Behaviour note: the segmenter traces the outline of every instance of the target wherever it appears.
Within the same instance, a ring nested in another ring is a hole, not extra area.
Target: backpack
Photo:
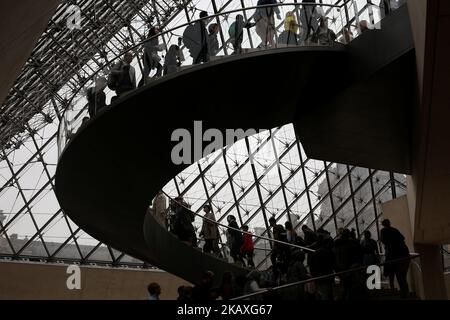
[[[233,22],[230,26],[228,30],[228,35],[229,33],[230,38],[234,38],[235,37],[236,27],[236,22]]]
[[[190,50],[192,50],[198,44],[195,38],[196,38],[195,26],[196,25],[192,24],[188,26],[187,26],[183,33],[183,42],[186,48],[187,48]]]

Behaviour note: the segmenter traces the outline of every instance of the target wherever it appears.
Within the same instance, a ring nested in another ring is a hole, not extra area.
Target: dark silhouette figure
[[[218,54],[219,50],[219,43],[218,38],[219,26],[217,23],[213,23],[208,26],[209,35],[208,33],[208,46],[209,52],[208,50],[210,57],[215,56]]]
[[[195,302],[202,302],[211,301],[212,299],[211,293],[213,281],[215,276],[213,272],[211,271],[206,271],[203,275],[201,280],[199,283],[195,285],[192,291],[192,301]]]
[[[151,283],[150,283],[147,288],[149,296],[148,300],[159,300],[159,297],[161,293],[161,288],[159,284],[155,282]]]
[[[302,225],[302,230],[304,234],[304,242],[306,246],[312,246],[317,240],[317,234],[311,229],[306,225]]]
[[[408,297],[409,289],[407,281],[407,274],[410,261],[406,260],[397,262],[389,263],[390,261],[409,257],[409,250],[405,243],[405,239],[398,229],[391,226],[390,220],[386,219],[381,222],[383,227],[380,232],[380,239],[385,248],[386,258],[385,262],[387,262],[384,268],[385,275],[389,277],[390,286],[393,291],[394,289],[394,277],[396,278],[403,298]]]
[[[123,59],[113,66],[110,72],[108,80],[108,86],[110,89],[115,91],[118,97],[128,93],[136,88],[136,73],[134,68],[130,65],[133,59],[133,56],[131,52],[124,53]]]
[[[219,231],[217,226],[214,222],[216,221],[214,214],[211,209],[210,205],[206,204],[203,208],[205,214],[205,218],[207,218],[203,220],[202,230],[201,228],[200,236],[204,236],[205,243],[203,247],[203,252],[208,253],[214,253],[214,242],[217,241],[219,235]]]
[[[192,302],[192,294],[193,288],[190,286],[180,286],[178,289],[178,295],[179,295],[177,299],[178,301],[191,302]]]
[[[230,254],[234,261],[234,263],[240,262],[243,265],[245,265],[244,261],[241,254],[241,248],[243,244],[243,236],[241,232],[237,230],[233,230],[236,229],[240,229],[236,221],[236,219],[233,215],[229,215],[227,218],[228,223],[229,227],[234,228],[232,229],[228,229],[227,231],[229,235],[230,242],[229,247],[230,245]]]
[[[278,270],[285,274],[290,254],[290,248],[288,245],[278,242],[273,242],[272,249],[271,257],[270,258],[275,272]],[[276,240],[287,243],[287,236],[285,228],[281,225],[276,223],[275,217],[271,217],[269,220],[270,227],[272,228],[273,238]]]
[[[242,52],[243,33],[244,23],[244,18],[242,15],[238,14],[235,21],[230,25],[229,32],[230,40],[233,46],[234,52],[232,53],[237,54],[241,54]]]
[[[206,28],[207,22],[206,18],[208,15],[206,11],[202,11],[199,16],[200,20],[191,25],[186,28],[183,34],[183,41],[186,47],[189,49],[191,57],[193,58],[193,64],[197,64],[209,61],[208,38],[208,32]]]
[[[299,249],[295,249],[291,255],[291,262],[288,267],[286,278],[287,282],[291,283],[305,280],[309,278],[308,273],[304,264],[305,258],[305,254]],[[288,288],[284,294],[286,299],[291,300],[301,300],[306,298],[305,287],[304,285],[299,285]]]
[[[87,89],[86,95],[88,102],[88,110],[90,118],[92,118],[100,111],[107,106],[106,101],[106,96],[104,90],[107,85],[107,80],[103,77],[98,77],[95,82],[95,86]]]
[[[220,295],[223,300],[228,300],[234,297],[235,297],[235,292],[236,290],[233,281],[233,276],[231,272],[224,272],[222,278],[222,282],[220,288],[219,287]]]
[[[351,235],[351,231],[347,229],[344,229],[340,238],[335,240],[334,244],[334,248],[336,263],[336,271],[345,271],[351,269],[360,267],[362,262],[362,250],[358,241],[353,239]],[[342,282],[344,292],[343,293],[343,299],[349,300],[361,297],[362,281],[360,273],[356,272],[352,272],[341,275],[340,278]]]
[[[380,263],[378,246],[376,241],[371,238],[371,233],[367,229],[364,233],[364,237],[362,241],[361,240],[361,245],[363,257],[362,259],[363,265],[371,265],[378,264]]]
[[[159,44],[158,34],[160,33],[159,27],[155,26],[150,28],[148,35],[149,40],[144,44],[143,64],[144,68],[142,78],[137,86],[140,87],[146,83],[147,83],[147,78],[150,74],[151,70],[156,69],[155,77],[159,77],[162,75],[163,67],[161,63],[160,64],[161,59],[158,54],[158,51],[162,51],[166,47],[162,44]]]
[[[249,229],[247,225],[242,226],[243,234],[243,243],[241,249],[241,253],[244,259],[245,257],[247,261],[247,265],[254,268],[255,266],[253,260],[254,250],[254,246],[253,242],[252,235],[249,231]]]
[[[173,226],[173,233],[177,235],[180,240],[187,243],[187,244],[195,247],[197,244],[197,239],[196,235],[195,230],[192,223],[194,221],[195,215],[189,210],[187,208],[188,205],[184,202],[182,197],[175,198],[176,201],[173,206],[175,211]]]
[[[321,236],[319,236],[317,240],[318,249],[314,253],[309,254],[310,258],[310,273],[313,278],[332,274],[335,269],[335,260],[334,255],[332,250],[333,244],[332,239],[326,239]],[[329,277],[324,279],[318,280],[315,281],[316,289],[316,298],[319,300],[333,300],[333,287],[334,277]]]

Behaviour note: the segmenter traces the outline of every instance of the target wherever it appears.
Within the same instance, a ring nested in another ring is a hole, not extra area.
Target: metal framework
[[[54,177],[58,155],[57,146],[57,123],[68,106],[67,102],[88,78],[112,58],[131,45],[146,38],[149,25],[154,24],[170,27],[197,18],[199,9],[216,14],[224,11],[256,4],[256,0],[135,0],[131,1],[93,0],[66,1],[56,11],[0,110],[0,216],[0,256],[10,259],[20,259],[145,267],[149,266],[93,239],[71,221],[61,210],[54,195]],[[404,176],[308,159],[290,125],[251,137],[227,149],[212,154],[178,175],[164,189],[171,195],[184,195],[198,213],[204,203],[212,203],[218,221],[223,222],[229,214],[235,214],[241,224],[248,224],[253,231],[261,235],[270,234],[268,223],[269,216],[274,214],[279,222],[290,220],[297,226],[306,223],[317,229],[322,226],[333,232],[340,226],[355,227],[359,234],[367,229],[378,231],[379,202],[404,194]],[[82,30],[70,30],[64,27],[68,7],[73,4],[79,5],[82,15]],[[221,48],[226,55],[228,39],[220,28]],[[341,3],[342,0],[326,0],[322,3]],[[250,48],[256,46],[248,36]],[[249,152],[254,157],[253,165],[248,156]],[[257,246],[269,246],[261,241]],[[349,15],[349,7],[342,14]]]
[[[406,193],[405,176],[387,172],[316,160],[308,158],[296,136],[292,125],[285,126],[261,133],[238,142],[229,148],[218,151],[186,169],[169,182],[164,189],[166,193],[174,197],[182,195],[195,212],[200,213],[204,204],[211,204],[218,222],[225,223],[228,215],[234,215],[241,225],[246,224],[254,234],[270,237],[269,218],[273,215],[281,225],[286,221],[290,221],[299,230],[304,223],[314,229],[325,228],[335,237],[339,228],[354,228],[358,236],[367,230],[371,231],[374,239],[378,239],[381,214],[381,204]],[[261,249],[270,247],[269,243],[256,239],[254,244]],[[261,252],[259,264],[266,263],[266,254]],[[221,228],[221,242],[225,242],[225,229]],[[197,218],[195,227],[200,228],[202,221]]]

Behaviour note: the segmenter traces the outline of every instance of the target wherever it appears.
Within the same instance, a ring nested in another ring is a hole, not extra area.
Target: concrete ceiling
[[[41,0],[37,1],[21,0],[2,0],[0,3],[0,57],[0,74],[2,75],[0,79],[0,105],[4,101],[9,91],[31,53],[36,43],[45,30],[49,20],[55,11],[61,0]]]

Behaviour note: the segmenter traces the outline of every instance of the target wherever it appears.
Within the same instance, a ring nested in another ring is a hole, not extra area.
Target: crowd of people
[[[365,296],[367,275],[364,267],[385,262],[384,274],[389,280],[390,287],[394,291],[396,278],[402,296],[407,298],[409,291],[407,277],[410,261],[410,255],[403,236],[397,229],[391,226],[388,219],[383,220],[380,232],[380,242],[384,245],[385,259],[381,259],[379,244],[373,239],[370,231],[365,230],[359,240],[355,229],[339,228],[335,239],[323,227],[314,231],[307,225],[301,225],[301,233],[297,232],[291,221],[287,221],[281,226],[274,217],[269,218],[271,246],[270,255],[271,267],[264,271],[256,271],[254,260],[254,237],[247,225],[240,226],[233,215],[227,215],[228,226],[226,232],[229,256],[235,264],[248,269],[248,275],[235,277],[230,273],[225,273],[221,289],[211,287],[210,296],[203,292],[201,297],[219,297],[225,299],[256,292],[264,288],[270,288],[285,284],[321,277],[330,276],[307,284],[290,287],[276,293],[284,298],[329,300],[334,299],[357,299]],[[203,205],[202,226],[197,237],[193,223],[196,216],[181,196],[170,202],[169,208],[165,207],[166,200],[162,192],[159,192],[153,203],[152,212],[158,222],[188,245],[220,258],[227,258],[220,246],[219,228],[210,205]],[[196,301],[196,289],[180,288],[180,299],[192,299]],[[207,288],[213,273],[207,273],[201,288]],[[337,273],[340,285],[336,287],[335,278],[334,273]],[[269,290],[269,296],[273,298],[274,293]],[[254,298],[263,298],[262,294]],[[355,269],[359,271],[346,272]]]
[[[249,300],[351,300],[365,299],[367,295],[366,281],[367,277],[366,271],[358,267],[381,263],[377,242],[372,239],[369,231],[365,231],[362,239],[358,241],[353,230],[341,229],[336,239],[332,239],[329,233],[322,229],[315,232],[306,226],[301,227],[304,237],[295,234],[291,228],[290,232],[274,222],[271,229],[277,229],[278,237],[293,237],[291,241],[296,241],[316,250],[312,252],[291,248],[289,253],[285,252],[279,246],[275,264],[265,271],[251,270],[245,275],[241,274],[236,275],[228,271],[224,272],[221,279],[216,279],[213,271],[204,271],[200,281],[192,286],[179,286],[177,301],[192,302],[204,302],[216,300],[228,300],[240,297]],[[409,265],[409,251],[404,242],[404,238],[398,230],[390,225],[390,221],[386,219],[382,222],[383,228],[379,233],[386,252],[384,271],[390,281],[391,289],[394,290],[394,279],[396,276],[402,298],[408,297],[409,290],[406,278]],[[153,284],[149,289],[150,299],[154,299],[155,293],[161,291],[159,287]],[[278,286],[298,282],[302,283],[280,289],[271,289]],[[284,253],[284,262],[277,259]],[[287,263],[282,268],[279,263]],[[343,271],[356,270],[351,272],[343,273]],[[336,285],[336,278],[340,280]]]
[[[167,46],[159,41],[161,30],[156,26],[149,26],[148,39],[143,46],[142,63],[143,67],[141,80],[137,83],[136,77],[136,69],[131,65],[134,55],[130,52],[125,53],[121,60],[111,67],[107,77],[98,77],[93,87],[87,89],[86,93],[89,109],[89,117],[83,118],[83,123],[93,117],[107,106],[104,89],[108,88],[116,93],[111,102],[148,83],[153,79],[176,72],[180,69],[185,59],[182,49],[183,45],[188,50],[194,64],[206,63],[218,54],[220,50],[218,35],[221,27],[218,23],[213,22],[208,25],[209,21],[207,12],[201,11],[196,22],[187,26],[184,31],[182,37],[178,37],[178,43]],[[244,37],[244,30],[254,28],[261,41],[258,48],[266,48],[305,45],[324,45],[328,46],[338,43],[346,44],[352,41],[354,36],[351,30],[345,26],[337,35],[328,25],[328,18],[324,14],[322,7],[316,4],[316,0],[304,0],[303,3],[310,3],[310,5],[304,5],[295,10],[286,12],[283,21],[280,10],[276,0],[259,0],[254,14],[247,21],[242,14],[238,14],[228,28],[229,42],[233,48],[233,54],[241,54],[243,50],[242,45]],[[367,20],[360,20],[357,28],[361,34],[370,29]],[[382,0],[382,16],[387,15],[391,9],[389,1]],[[279,31],[276,26],[275,17],[283,22],[284,30]],[[162,56],[161,52],[165,52],[164,61]],[[151,78],[149,76],[153,69],[154,73]]]

